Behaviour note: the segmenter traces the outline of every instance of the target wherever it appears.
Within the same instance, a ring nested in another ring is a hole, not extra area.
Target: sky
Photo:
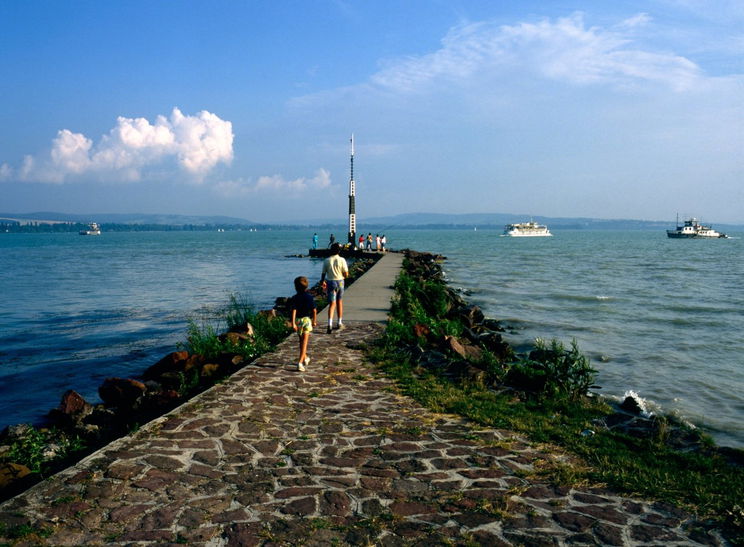
[[[693,215],[711,222],[744,223],[744,3],[739,0],[554,1],[446,0],[61,1],[7,0],[0,2],[0,213],[32,212],[226,215],[264,223],[346,218],[349,185],[350,136],[354,133],[358,222],[366,218],[411,213],[509,213],[536,216],[661,220]]]

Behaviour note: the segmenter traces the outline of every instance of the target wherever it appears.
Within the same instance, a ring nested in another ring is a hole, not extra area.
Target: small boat
[[[81,235],[100,235],[101,231],[99,225],[96,223],[90,223],[88,227],[88,229],[80,230],[79,233]]]
[[[700,224],[696,218],[691,218],[684,221],[683,225],[680,225],[678,219],[677,221],[675,230],[666,230],[668,238],[682,238],[686,239],[697,238],[729,238],[726,234],[718,232],[711,227]]]
[[[545,237],[553,235],[545,225],[541,225],[533,221],[521,223],[515,223],[506,225],[502,236],[517,237]]]

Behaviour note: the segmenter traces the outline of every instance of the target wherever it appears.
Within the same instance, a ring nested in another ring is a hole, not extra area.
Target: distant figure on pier
[[[386,236],[383,234],[380,239],[381,250],[384,252],[385,251],[386,243],[387,243]]]
[[[340,331],[344,329],[343,320],[343,304],[344,282],[345,278],[349,275],[348,265],[345,259],[339,255],[340,251],[340,245],[335,242],[331,248],[331,256],[325,259],[321,276],[321,286],[326,292],[328,303],[328,322],[327,333],[331,335],[334,312],[338,309],[338,320],[337,327]]]
[[[318,243],[318,236],[315,232],[312,238],[312,247],[313,249],[317,249]]]
[[[364,250],[364,243],[365,239],[364,234],[360,234],[358,242],[358,249],[360,250]]]
[[[376,234],[375,239],[375,250],[377,251],[381,250],[381,242],[380,235],[378,234]]]
[[[317,310],[313,296],[307,292],[309,283],[306,277],[301,276],[294,279],[296,294],[289,301],[291,312],[291,319],[293,330],[298,333],[299,339],[299,352],[297,370],[301,372],[305,371],[305,367],[309,364],[310,358],[307,353],[310,335],[314,326],[317,326]]]
[[[371,233],[368,233],[366,240],[366,250],[371,251],[372,249],[372,237]]]
[[[330,234],[329,242],[328,244],[328,248],[331,248],[335,243],[336,242],[334,234]]]

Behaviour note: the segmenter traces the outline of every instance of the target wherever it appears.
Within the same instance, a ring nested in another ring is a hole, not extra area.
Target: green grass
[[[21,463],[27,467],[34,473],[46,474],[51,464],[69,457],[73,454],[84,449],[83,444],[79,437],[72,437],[54,428],[48,429],[32,428],[20,438],[10,443],[8,452],[4,459],[12,462]],[[58,447],[56,456],[51,459],[44,454],[52,443]]]
[[[255,311],[249,301],[239,294],[232,294],[229,298],[229,303],[216,318],[203,318],[198,322],[193,318],[189,320],[186,348],[191,354],[199,354],[209,359],[217,358],[224,353],[235,353],[242,356],[247,360],[251,360],[274,349],[276,345],[288,335],[290,330],[286,323],[286,319],[279,317],[272,317]],[[255,333],[250,339],[235,343],[221,339],[218,333],[246,324],[251,323]]]
[[[458,414],[484,426],[513,430],[539,443],[550,443],[575,456],[575,464],[543,465],[537,472],[556,484],[604,484],[619,492],[667,502],[688,509],[702,519],[713,519],[726,528],[735,542],[744,540],[744,475],[741,468],[729,464],[713,450],[705,450],[713,443],[698,432],[701,450],[688,452],[679,451],[666,444],[667,418],[662,417],[656,434],[644,439],[596,427],[595,421],[611,413],[611,409],[600,397],[588,397],[587,393],[594,380],[595,372],[573,342],[568,349],[559,342],[539,342],[529,356],[516,356],[507,362],[479,363],[487,371],[483,382],[459,382],[421,367],[410,357],[412,344],[426,349],[436,337],[463,330],[448,317],[443,279],[416,283],[406,270],[408,260],[397,282],[391,321],[383,339],[369,354],[386,372],[396,379],[402,391],[434,411]],[[414,325],[425,325],[432,335],[418,336]]]

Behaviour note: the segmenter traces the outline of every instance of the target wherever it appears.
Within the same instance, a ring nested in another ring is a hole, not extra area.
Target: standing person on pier
[[[312,238],[312,243],[313,249],[317,249],[318,243],[318,236],[315,232]]]
[[[327,333],[331,334],[334,313],[337,308],[338,318],[337,329],[344,330],[343,319],[343,304],[344,282],[349,273],[348,266],[346,260],[340,256],[340,244],[334,243],[331,247],[331,256],[325,259],[321,276],[321,286],[325,290],[328,302],[328,322]]]
[[[364,234],[360,234],[358,241],[358,249],[360,250],[364,250],[364,243],[365,239]]]

